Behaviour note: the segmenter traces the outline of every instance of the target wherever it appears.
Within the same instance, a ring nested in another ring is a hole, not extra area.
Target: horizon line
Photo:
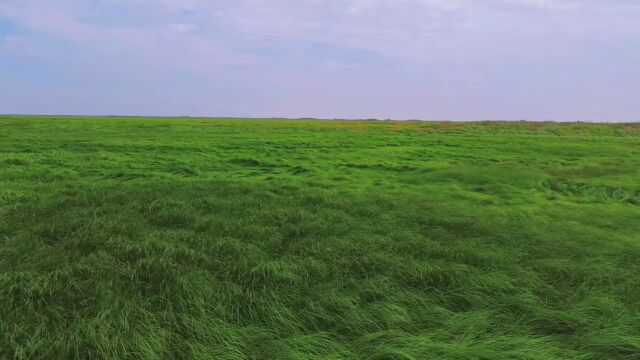
[[[96,115],[74,114],[38,114],[0,113],[0,117],[7,117],[11,116],[22,117],[74,117],[97,118],[133,118],[196,119],[220,119],[243,120],[279,120],[302,121],[328,121],[375,122],[387,122],[391,121],[396,122],[431,122],[435,123],[440,122],[472,123],[493,122],[497,122],[514,123],[519,122],[542,123],[576,124],[578,123],[585,124],[640,124],[640,120],[636,121],[616,121],[612,122],[606,121],[580,120],[541,120],[519,119],[490,119],[468,120],[442,120],[433,119],[429,120],[425,119],[400,119],[386,118],[382,119],[376,118],[327,118],[305,117],[256,117],[226,116],[202,116],[180,115]]]

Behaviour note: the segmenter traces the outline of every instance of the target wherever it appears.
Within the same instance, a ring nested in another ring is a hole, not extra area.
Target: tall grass
[[[0,117],[0,359],[631,359],[640,358],[640,126],[591,124],[338,122],[263,120],[30,117]]]

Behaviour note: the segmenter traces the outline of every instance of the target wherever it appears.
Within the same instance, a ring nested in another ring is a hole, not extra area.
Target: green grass
[[[640,125],[521,123],[419,123],[202,119],[37,117],[0,117],[0,359],[508,359],[640,359]]]

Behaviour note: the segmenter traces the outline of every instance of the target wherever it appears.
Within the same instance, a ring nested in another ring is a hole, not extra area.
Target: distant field
[[[443,360],[640,359],[640,124],[614,125],[535,123],[446,123],[130,118],[23,117],[0,116],[0,359],[438,359]]]

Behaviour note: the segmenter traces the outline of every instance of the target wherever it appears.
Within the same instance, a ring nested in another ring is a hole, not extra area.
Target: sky
[[[640,120],[640,0],[0,0],[0,113],[49,114],[354,118],[448,120],[535,120],[624,122]]]

